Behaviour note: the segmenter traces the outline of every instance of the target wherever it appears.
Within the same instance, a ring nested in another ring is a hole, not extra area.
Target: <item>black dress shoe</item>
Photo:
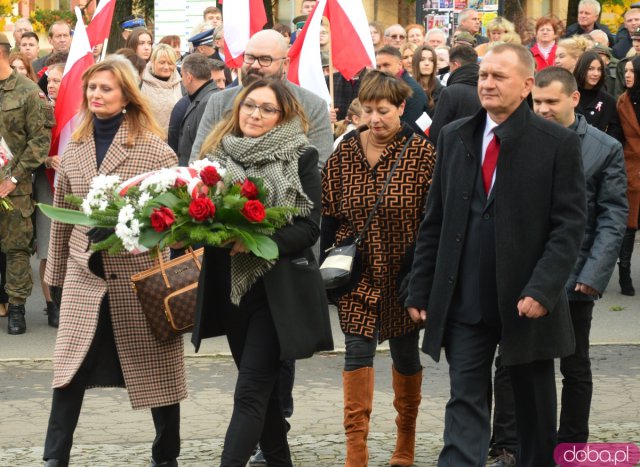
[[[178,463],[177,459],[174,459],[166,461],[158,462],[156,461],[152,458],[151,462],[150,467],[178,467]]]
[[[9,303],[8,320],[8,334],[13,335],[23,334],[26,332],[25,309],[24,304],[17,305]]]
[[[64,461],[55,459],[49,459],[45,462],[44,467],[68,467],[69,464],[68,461]]]

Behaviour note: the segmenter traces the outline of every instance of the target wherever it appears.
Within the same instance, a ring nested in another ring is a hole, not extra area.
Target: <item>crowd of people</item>
[[[192,31],[187,54],[177,34],[157,39],[139,16],[119,20],[126,46],[109,55],[99,45],[92,50],[96,63],[82,75],[81,121],[63,155],[51,146],[54,110],[71,41],[71,25],[55,21],[47,34],[52,51],[40,58],[38,38],[27,18],[14,23],[14,45],[0,33],[0,85],[3,89],[0,132],[14,156],[0,184],[0,198],[10,199],[15,209],[0,212],[0,315],[8,316],[8,334],[26,333],[25,302],[33,287],[29,259],[35,246],[50,326],[58,328],[54,358],[53,396],[44,452],[46,467],[67,466],[85,390],[97,386],[126,387],[133,409],[150,408],[156,432],[151,451],[151,466],[177,466],[180,452],[180,403],[187,395],[182,337],[161,342],[154,338],[129,283],[130,277],[154,264],[149,253],[112,255],[90,249],[112,231],[51,222],[33,207],[35,201],[69,208],[65,195],[86,196],[94,175],[117,175],[125,179],[147,171],[209,159],[221,164],[233,182],[260,176],[268,188],[267,205],[297,208],[291,223],[273,235],[280,259],[269,262],[253,256],[239,238],[226,248],[205,247],[192,341],[197,350],[203,338],[226,335],[238,372],[232,412],[220,461],[221,466],[293,465],[287,441],[296,361],[333,348],[328,304],[335,304],[346,346],[343,372],[345,467],[368,466],[367,438],[374,397],[374,359],[378,343],[389,340],[397,433],[396,447],[389,446],[391,466],[414,464],[416,425],[422,394],[420,349],[438,361],[442,347],[450,369],[451,397],[445,408],[444,444],[437,465],[510,467],[552,467],[556,444],[588,442],[592,383],[589,356],[589,337],[594,301],[603,295],[618,260],[621,294],[634,295],[631,261],[640,208],[640,5],[630,8],[616,36],[598,21],[601,5],[595,0],[580,1],[577,23],[567,26],[553,16],[543,16],[522,31],[503,16],[489,21],[482,36],[479,12],[463,9],[454,31],[370,22],[376,62],[349,81],[325,67],[326,82],[334,91],[332,104],[287,80],[288,51],[316,2],[304,0],[293,28],[281,23],[254,34],[247,44],[240,70],[225,66],[222,10],[205,8],[202,23]],[[359,263],[347,286],[325,291],[319,266],[334,247],[356,242]],[[558,357],[563,378],[558,425],[554,367]],[[331,53],[331,27],[321,26],[321,55]]]

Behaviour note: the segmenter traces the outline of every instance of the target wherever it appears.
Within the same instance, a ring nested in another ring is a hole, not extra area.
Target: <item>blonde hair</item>
[[[578,35],[573,36],[568,38],[561,39],[558,43],[558,47],[562,47],[569,55],[575,59],[578,59],[589,47],[589,43],[585,38]]]
[[[493,31],[503,31],[506,33],[515,33],[515,28],[514,24],[510,21],[502,17],[499,16],[488,22],[486,27],[487,35]]]
[[[284,81],[280,80],[266,79],[260,79],[255,81],[248,86],[243,88],[234,100],[232,108],[231,115],[222,119],[218,125],[213,128],[203,143],[200,153],[200,159],[204,158],[206,154],[211,152],[219,146],[224,136],[230,134],[236,136],[243,136],[239,123],[240,109],[245,98],[253,91],[260,88],[268,88],[273,91],[281,111],[278,125],[289,121],[298,116],[302,123],[303,132],[307,134],[308,128],[308,121],[301,105],[286,85]]]
[[[346,114],[345,119],[338,122],[336,124],[334,132],[334,135],[339,136],[344,134],[349,124],[353,123],[353,116],[362,117],[362,108],[359,99],[355,98],[351,103]]]
[[[164,43],[159,43],[154,49],[150,57],[150,62],[154,63],[160,58],[168,58],[170,62],[174,65],[176,65],[177,59],[174,49],[169,45]]]
[[[124,121],[128,123],[129,129],[127,144],[132,146],[135,141],[146,130],[163,139],[165,134],[154,117],[147,100],[139,90],[135,70],[130,62],[124,57],[117,55],[111,55],[101,62],[93,65],[82,74],[82,102],[80,110],[81,118],[80,124],[71,137],[75,141],[92,137],[94,129],[92,112],[88,109],[87,90],[89,81],[96,73],[107,71],[112,73],[121,90],[124,99],[128,102],[125,108]]]

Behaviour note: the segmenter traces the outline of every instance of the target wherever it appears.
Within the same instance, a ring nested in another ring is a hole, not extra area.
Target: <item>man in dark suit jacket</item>
[[[398,49],[389,45],[383,47],[376,52],[376,68],[389,73],[404,81],[413,91],[411,96],[406,101],[404,112],[401,117],[401,121],[406,123],[412,127],[417,134],[424,134],[424,132],[416,122],[427,110],[427,98],[425,93],[421,86],[413,79],[403,67],[402,62],[402,57]]]
[[[526,47],[502,43],[491,50],[481,62],[478,91],[483,109],[473,116],[454,122],[442,129],[438,142],[438,156],[424,220],[419,231],[406,306],[413,319],[426,321],[426,333],[422,349],[437,361],[443,345],[450,371],[451,397],[446,408],[444,442],[438,466],[476,466],[485,464],[489,443],[489,422],[488,391],[495,346],[501,343],[503,364],[508,368],[514,389],[518,438],[518,465],[524,467],[554,466],[553,453],[556,443],[556,395],[553,359],[574,353],[575,343],[564,286],[575,263],[585,227],[585,186],[577,134],[534,115],[525,101],[533,85],[534,61]]]
[[[451,73],[447,82],[447,86],[441,91],[429,131],[432,141],[437,142],[440,131],[447,124],[464,117],[474,115],[481,107],[477,92],[478,76],[477,52],[473,48],[463,45],[459,45],[452,48],[450,54],[450,66]]]

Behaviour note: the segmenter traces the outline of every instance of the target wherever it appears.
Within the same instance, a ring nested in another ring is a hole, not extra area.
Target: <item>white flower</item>
[[[132,220],[132,226],[135,222],[136,231],[125,223],[118,223],[115,228],[115,233],[117,237],[121,240],[125,249],[130,252],[136,250],[140,248],[139,239],[139,225],[136,220]]]
[[[120,177],[116,175],[104,175],[100,174],[93,178],[91,182],[91,189],[104,192],[111,191],[119,185],[120,181]]]
[[[118,216],[118,223],[126,224],[128,222],[134,219],[135,215],[135,208],[130,204],[126,205],[120,209]]]
[[[82,201],[82,209],[85,215],[90,216],[91,216],[92,212],[90,200],[86,199]]]
[[[140,184],[140,192],[148,192],[156,194],[160,194],[166,192],[168,189],[173,187],[175,183],[177,175],[175,171],[171,169],[162,169],[144,179]]]
[[[145,207],[147,203],[153,199],[153,196],[149,193],[145,191],[141,193],[137,201],[137,207],[141,209]]]

